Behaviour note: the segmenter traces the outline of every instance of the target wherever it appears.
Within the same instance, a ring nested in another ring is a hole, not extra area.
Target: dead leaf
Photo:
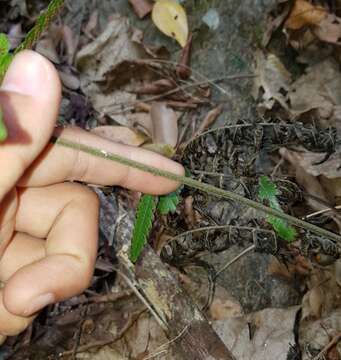
[[[290,279],[298,275],[303,276],[307,276],[311,270],[311,266],[309,262],[303,255],[298,255],[293,259],[292,263],[284,264],[280,262],[277,258],[273,257],[268,266],[267,272],[271,275],[279,276],[285,278]]]
[[[142,45],[133,40],[135,31],[131,28],[127,19],[119,16],[114,16],[113,20],[109,23],[103,33],[96,38],[96,40],[90,43],[80,50],[76,57],[76,63],[80,73],[82,90],[92,104],[95,110],[102,116],[106,115],[123,126],[133,127],[132,123],[136,122],[136,118],[144,118],[145,114],[140,115],[125,113],[122,114],[121,107],[125,104],[134,104],[136,101],[136,95],[129,92],[126,88],[142,81],[150,81],[154,79],[155,75],[146,65],[144,62],[139,62],[139,59],[147,56],[145,51]]]
[[[141,19],[143,18],[151,12],[153,7],[152,3],[148,0],[129,0],[129,2],[133,8],[133,9],[137,16]]]
[[[13,25],[12,25],[9,30],[8,34],[8,38],[10,42],[10,49],[12,50],[19,46],[19,45],[24,37],[23,30],[22,32],[22,27],[20,23],[17,24]]]
[[[313,349],[316,351],[316,355],[326,346],[330,343],[331,337],[336,333],[341,331],[341,309],[334,309],[320,319],[311,319],[307,321],[303,321],[301,320],[299,328],[299,337],[298,335],[300,349],[302,349],[302,360],[307,360],[312,359],[312,355],[310,350]],[[330,360],[329,354],[325,357],[319,357],[320,360],[324,358]]]
[[[295,343],[294,327],[296,315],[300,307],[296,306],[286,309],[266,309],[246,316],[234,317],[222,320],[214,321],[213,327],[227,347],[231,350],[236,359],[241,360],[286,360],[291,344]],[[254,329],[254,333],[250,333],[250,328]]]
[[[209,111],[201,123],[199,127],[192,137],[193,139],[201,134],[213,124],[221,114],[223,111],[223,104],[219,105],[213,109]]]
[[[87,23],[84,28],[84,32],[88,37],[93,38],[93,33],[96,29],[98,25],[98,10],[94,10],[91,14]]]
[[[126,127],[120,126],[102,126],[94,128],[90,131],[97,135],[107,139],[111,141],[120,143],[133,146],[139,146],[143,144],[147,139],[145,135],[139,132],[136,132]]]
[[[328,16],[324,18],[316,28],[314,28],[314,34],[322,41],[334,44],[341,44],[341,18],[338,17],[333,14],[329,14]]]
[[[190,34],[187,41],[186,45],[183,48],[181,52],[180,59],[176,67],[176,73],[178,77],[184,80],[188,79],[191,75],[190,61],[191,59],[192,38],[192,34]]]
[[[52,62],[56,64],[60,64],[60,61],[54,42],[50,37],[45,37],[47,38],[40,39],[37,43],[35,49],[36,51],[48,59]]]
[[[322,119],[328,120],[326,125],[337,124],[337,106],[341,106],[341,75],[339,71],[339,65],[332,58],[328,58],[323,61],[307,68],[305,73],[294,82],[291,86],[288,96],[290,100],[290,107],[289,111],[293,120],[301,115],[313,110],[316,111],[322,126],[324,120]]]
[[[66,58],[67,64],[72,65],[73,65],[79,41],[79,36],[75,34],[71,28],[67,25],[63,25],[61,29],[61,36],[63,41],[65,45],[66,54]]]
[[[79,77],[73,74],[66,68],[64,72],[64,69],[59,70],[58,72],[63,85],[67,88],[73,90],[78,90],[80,87],[80,81]]]
[[[152,19],[157,28],[166,35],[173,38],[177,40],[179,44],[183,47],[186,45],[189,33],[188,26],[187,16],[185,11],[183,7],[175,0],[157,0],[153,7],[152,14]]]
[[[282,147],[279,151],[282,157],[291,164],[295,172],[295,177],[297,182],[300,186],[304,188],[307,193],[313,196],[306,196],[306,201],[311,208],[317,211],[330,208],[334,205],[334,200],[328,189],[324,188],[318,178],[309,173],[306,169],[306,160],[304,156],[304,152],[296,152]],[[341,232],[341,215],[335,212],[329,212],[325,213],[333,219],[338,226],[338,227]],[[322,199],[321,201],[317,201],[316,198]]]
[[[156,95],[161,94],[170,90],[174,89],[177,85],[175,82],[169,79],[161,79],[153,82],[142,84],[144,85],[139,85],[129,90],[133,93],[141,95]]]
[[[316,6],[305,0],[296,0],[287,20],[286,19],[285,26],[287,29],[297,30],[305,26],[313,26],[319,25],[323,19],[327,16],[327,10],[319,6]]]
[[[215,294],[214,298],[209,309],[212,320],[221,320],[233,317],[240,316],[243,314],[242,307],[239,302],[238,302],[229,294],[227,292],[224,288],[218,287]]]
[[[164,103],[154,102],[151,109],[152,131],[152,139],[154,144],[167,144],[175,148],[178,140],[178,117],[176,113],[171,109],[167,107]]]
[[[282,107],[286,109],[288,108],[287,101],[288,101],[287,92],[289,91],[292,80],[291,75],[282,63],[278,57],[273,54],[264,55],[262,51],[258,50],[256,54],[256,60],[255,79],[253,92],[253,96],[258,99],[260,90],[263,90],[261,106],[267,109],[271,109],[276,101],[280,103]]]

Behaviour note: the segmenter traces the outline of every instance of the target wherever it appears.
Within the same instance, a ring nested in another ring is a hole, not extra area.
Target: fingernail
[[[47,70],[48,64],[47,60],[36,52],[25,50],[16,55],[5,75],[1,88],[3,90],[16,92],[24,95],[37,96],[44,96],[44,86],[48,86],[49,81],[48,77],[49,73]]]
[[[55,302],[55,297],[53,293],[47,293],[38,296],[32,300],[31,301],[31,302],[25,310],[23,315],[26,316],[30,316],[35,313],[42,309],[46,306],[51,304]]]

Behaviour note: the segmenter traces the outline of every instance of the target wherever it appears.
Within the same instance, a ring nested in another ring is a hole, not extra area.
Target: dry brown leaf
[[[215,320],[221,320],[226,319],[231,317],[240,316],[242,313],[242,309],[240,304],[230,299],[223,299],[215,297],[210,307],[210,314],[212,319]]]
[[[341,105],[341,75],[339,71],[339,66],[332,58],[327,58],[327,59],[306,69],[306,73],[304,74],[293,83],[288,94],[290,101],[290,108],[289,110],[293,119],[312,110],[316,111],[320,118],[327,119],[331,122],[336,122],[334,112],[337,106]]]
[[[303,255],[298,255],[294,258],[292,263],[285,264],[281,263],[278,259],[274,257],[269,263],[267,271],[270,275],[274,275],[284,277],[289,279],[297,275],[305,276],[309,274],[311,270],[311,266],[309,262]]]
[[[74,90],[78,90],[80,87],[80,82],[79,77],[73,74],[68,71],[59,70],[58,72],[63,85],[69,89]]]
[[[213,109],[209,111],[201,123],[199,127],[195,133],[194,134],[192,138],[194,138],[198,136],[211,126],[217,119],[221,114],[223,111],[223,104],[219,105]]]
[[[288,29],[297,30],[305,26],[315,26],[320,24],[323,19],[327,16],[327,10],[319,6],[316,6],[305,0],[296,0],[287,20],[286,19],[285,25]]]
[[[56,64],[60,64],[60,60],[57,52],[56,49],[54,41],[49,37],[41,39],[37,42],[35,50],[42,55],[48,59],[52,62]]]
[[[164,103],[154,102],[151,108],[152,132],[152,139],[154,144],[167,144],[175,148],[178,140],[178,117],[176,113],[171,109],[167,107]]]
[[[190,33],[188,37],[186,45],[182,49],[179,61],[176,67],[176,72],[178,77],[184,80],[188,79],[191,75],[190,61],[191,59],[192,37],[193,38],[192,34]]]
[[[258,50],[256,54],[256,60],[255,79],[253,92],[253,96],[257,99],[259,95],[260,90],[263,90],[261,107],[267,109],[271,109],[275,102],[276,101],[280,103],[283,108],[288,109],[287,101],[288,99],[285,94],[289,91],[291,82],[292,82],[291,75],[287,70],[278,57],[272,54],[264,55],[262,51]]]
[[[93,133],[107,139],[111,141],[134,146],[139,146],[143,144],[147,139],[145,135],[139,132],[136,132],[126,127],[120,126],[102,126],[92,129],[91,132]]]
[[[61,29],[61,33],[62,39],[65,45],[66,55],[68,64],[71,65],[73,64],[77,49],[79,41],[79,38],[68,25],[63,25]]]
[[[304,151],[300,152],[296,152],[282,147],[279,151],[281,155],[285,160],[289,162],[295,171],[295,177],[297,182],[307,193],[313,196],[306,196],[306,201],[312,209],[319,211],[322,210],[327,209],[334,205],[334,200],[332,194],[329,193],[328,189],[324,188],[320,182],[319,178],[309,173],[306,169],[306,160],[304,156]],[[341,215],[337,213],[333,212],[326,213],[333,219],[338,226],[338,227],[341,232]],[[317,201],[315,198],[321,199],[321,201]]]
[[[170,90],[174,89],[177,85],[175,82],[169,79],[162,79],[141,85],[139,85],[129,90],[133,93],[141,95],[156,95],[161,94]]]
[[[267,309],[254,313],[249,314],[248,316],[234,317],[216,321],[212,324],[215,330],[226,345],[233,353],[236,359],[241,360],[286,360],[289,350],[294,342],[294,327],[296,315],[300,307],[297,306],[286,309]],[[250,327],[254,329],[254,334],[250,337]]]
[[[152,3],[148,0],[129,0],[129,2],[133,8],[133,9],[137,16],[141,19],[143,18],[150,13],[151,13],[153,7]]]
[[[88,37],[93,38],[93,33],[96,29],[98,25],[98,10],[94,10],[91,14],[87,23],[84,28],[84,32]]]
[[[325,315],[322,319],[312,319],[308,321],[300,321],[299,336],[298,335],[300,349],[302,349],[302,360],[311,360],[312,356],[311,349],[316,349],[316,354],[329,344],[333,335],[341,331],[341,309],[334,309],[334,310]],[[319,357],[319,359],[326,359],[331,360],[328,352],[325,356]],[[336,359],[340,359],[340,352],[338,358]]]
[[[314,28],[314,34],[322,41],[335,44],[341,44],[341,18],[338,17],[333,14],[329,14],[328,16],[324,18],[316,28]]]
[[[87,45],[77,54],[76,61],[77,66],[80,71],[82,90],[92,104],[95,110],[102,116],[106,115],[121,125],[129,127],[133,127],[132,122],[136,121],[135,117],[141,118],[143,116],[123,113],[119,105],[132,104],[136,103],[136,95],[128,92],[128,87],[135,83],[154,80],[155,74],[148,68],[144,62],[139,62],[140,57],[146,57],[146,53],[142,45],[133,40],[135,32],[130,26],[127,19],[119,16],[114,16],[112,20],[102,34],[97,37],[96,40]]]

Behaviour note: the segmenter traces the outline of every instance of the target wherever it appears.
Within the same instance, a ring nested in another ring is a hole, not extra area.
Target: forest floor
[[[341,1],[273,0],[185,0],[181,2],[187,13],[192,40],[185,49],[157,29],[151,19],[145,0],[107,0],[67,0],[63,11],[36,46],[36,50],[51,60],[58,69],[63,85],[63,94],[59,122],[63,125],[77,125],[113,140],[162,152],[182,163],[193,178],[260,202],[260,178],[267,176],[275,190],[278,203],[284,212],[337,233],[341,232],[341,72]],[[101,199],[100,245],[93,283],[84,294],[47,308],[24,334],[8,339],[0,350],[0,359],[77,359],[192,360],[196,359],[277,360],[312,359],[341,360],[341,247],[339,243],[299,228],[295,228],[296,238],[288,242],[280,229],[275,230],[265,215],[242,204],[215,197],[184,186],[176,196],[179,201],[173,214],[155,216],[148,245],[135,266],[127,259],[125,251],[130,242],[135,213],[140,194],[117,188],[93,188]],[[1,1],[0,31],[8,34],[14,49],[48,2],[40,0]],[[140,19],[137,13],[146,6],[146,15]]]

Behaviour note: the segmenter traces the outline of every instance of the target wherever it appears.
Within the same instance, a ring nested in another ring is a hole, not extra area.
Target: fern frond
[[[43,32],[47,29],[52,20],[58,13],[64,5],[65,0],[52,0],[49,4],[47,8],[44,13],[39,16],[34,26],[27,34],[24,40],[15,50],[15,54],[25,49],[31,49],[34,44],[40,37]]]
[[[134,227],[131,246],[130,253],[130,258],[133,263],[135,263],[140,255],[141,252],[146,243],[152,226],[152,222],[156,205],[156,197],[151,195],[143,195],[140,200],[138,205]]]

